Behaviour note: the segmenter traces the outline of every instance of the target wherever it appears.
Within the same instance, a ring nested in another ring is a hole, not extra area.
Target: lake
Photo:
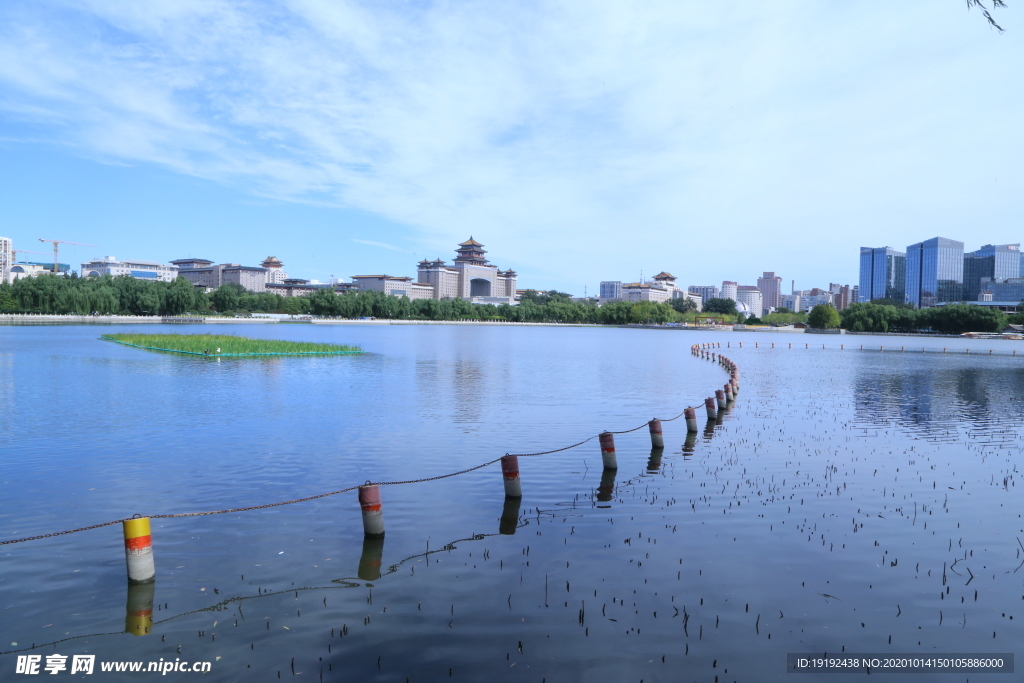
[[[100,334],[141,329],[127,326],[0,327],[0,541],[48,533],[132,516],[229,509],[306,497],[363,483],[433,478],[500,457],[562,448],[607,430],[626,430],[700,404],[728,379],[720,365],[690,355],[691,343],[718,342],[742,371],[742,392],[728,412],[690,438],[682,419],[664,424],[666,449],[653,455],[647,428],[616,436],[619,470],[603,474],[597,440],[554,454],[520,459],[523,500],[506,503],[498,464],[446,479],[381,487],[387,537],[365,544],[355,491],[292,505],[217,515],[152,520],[157,580],[147,587],[127,586],[120,525],[0,547],[0,679],[13,679],[18,655],[95,655],[98,661],[210,661],[205,680],[452,681],[760,681],[787,678],[786,653],[1012,653],[1024,639],[1024,500],[1016,485],[1024,424],[1024,358],[1005,356],[1021,342],[587,327],[317,325],[233,325],[228,334],[362,345],[364,356],[216,360],[145,351],[98,340]],[[142,636],[133,612],[153,602],[152,627]],[[144,332],[198,332],[197,327],[147,325]],[[97,680],[131,680],[139,674],[97,672]],[[967,674],[930,674],[923,680],[964,681]],[[835,676],[807,673],[797,681],[831,680]],[[922,346],[973,353],[920,353]],[[908,351],[859,351],[860,344]]]

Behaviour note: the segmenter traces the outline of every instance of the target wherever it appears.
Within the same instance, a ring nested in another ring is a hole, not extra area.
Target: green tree
[[[679,297],[671,300],[671,305],[678,313],[684,313],[697,310],[697,304],[691,299],[687,297]]]
[[[889,298],[875,298],[870,303],[877,305],[884,305],[906,310],[913,310],[914,308],[913,304],[896,300]]]
[[[831,329],[838,328],[841,323],[841,318],[838,312],[831,304],[818,304],[812,309],[808,315],[808,323],[812,328],[819,329]]]
[[[177,277],[163,292],[161,307],[161,313],[165,315],[179,315],[189,311],[196,310],[196,288],[183,277]]]
[[[842,327],[851,331],[880,332],[888,332],[893,325],[900,319],[901,313],[895,306],[870,303],[853,303],[841,313]],[[910,312],[916,315],[916,310]]]
[[[1007,323],[1007,315],[1001,311],[972,304],[955,304],[925,309],[918,312],[921,318],[922,325],[940,333],[959,334],[966,332],[996,332],[1004,328]]]
[[[226,283],[219,287],[210,297],[212,303],[216,311],[221,312],[233,311],[238,308],[242,297],[248,292],[241,285],[234,283]]]
[[[4,282],[0,282],[0,311],[14,311],[17,307],[17,303],[11,285]]]
[[[720,313],[726,315],[737,315],[736,302],[730,298],[711,298],[703,303],[703,312]]]

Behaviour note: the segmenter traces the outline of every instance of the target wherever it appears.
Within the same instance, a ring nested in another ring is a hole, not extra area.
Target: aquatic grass
[[[357,354],[362,353],[362,349],[356,346],[268,339],[256,339],[232,335],[198,334],[167,334],[121,333],[117,334],[101,335],[102,339],[125,345],[152,350],[219,357],[228,356],[308,355]]]

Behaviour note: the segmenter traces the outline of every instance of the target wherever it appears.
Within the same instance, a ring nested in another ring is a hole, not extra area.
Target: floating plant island
[[[102,335],[102,339],[133,347],[156,351],[160,351],[212,357],[228,357],[298,355],[349,355],[362,353],[362,349],[354,346],[332,344],[265,339],[256,339],[232,335],[196,334],[159,334],[123,333],[119,334]]]

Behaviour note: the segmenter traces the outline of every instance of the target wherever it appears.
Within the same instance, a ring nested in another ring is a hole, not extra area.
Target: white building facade
[[[413,282],[411,277],[406,277],[383,275],[358,275],[351,278],[360,290],[379,291],[392,296],[400,297],[405,296],[411,299],[434,299],[434,287],[428,284],[420,282]]]
[[[11,238],[4,237],[0,236],[0,273],[6,273],[7,269],[12,266],[14,261],[13,244]]]
[[[719,298],[720,289],[716,286],[700,286],[692,285],[687,288],[689,292],[699,295],[703,301],[713,298]]]
[[[168,282],[174,281],[178,274],[178,267],[170,264],[165,264],[153,261],[131,260],[118,261],[114,256],[105,256],[81,264],[81,277],[101,277],[107,275],[114,277],[122,275],[129,275],[135,279]]]
[[[763,316],[763,301],[761,291],[755,286],[737,286],[737,302],[745,305],[752,315],[759,317]]]
[[[781,295],[781,306],[790,309],[792,312],[797,313],[801,311],[802,299],[801,295],[798,292],[793,294],[785,294]]]
[[[721,289],[720,298],[727,299],[732,299],[733,301],[738,303],[738,287],[737,282],[731,281],[723,281]]]

